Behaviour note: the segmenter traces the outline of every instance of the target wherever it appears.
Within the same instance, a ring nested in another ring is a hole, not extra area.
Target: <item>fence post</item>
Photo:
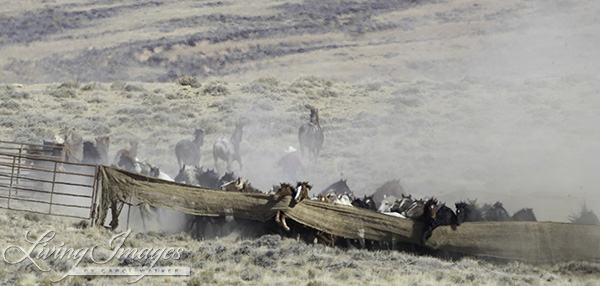
[[[95,225],[95,220],[97,204],[97,199],[98,201],[99,195],[100,175],[101,165],[96,165],[96,166],[93,185],[92,190],[92,200],[91,204],[90,217],[91,221],[90,225],[93,226]]]
[[[52,214],[53,196],[55,191],[56,179],[56,174],[57,170],[58,162],[55,161],[54,164],[53,176],[51,190],[51,194],[49,204],[49,213],[47,214]]]
[[[18,154],[18,165],[17,174],[16,183],[18,186],[19,182],[21,165],[22,154],[23,148],[24,148],[22,143],[21,142]],[[13,162],[13,169],[14,167],[14,160]]]
[[[8,200],[7,204],[7,208],[10,209],[10,205],[12,194],[13,185],[13,181],[15,170],[16,157],[14,156],[13,155],[13,159],[11,171],[11,175],[9,189]]]

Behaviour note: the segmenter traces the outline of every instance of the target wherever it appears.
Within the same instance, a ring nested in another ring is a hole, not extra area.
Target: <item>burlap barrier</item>
[[[264,222],[273,218],[277,210],[282,210],[292,219],[308,227],[342,237],[353,239],[363,239],[393,243],[399,242],[418,243],[421,232],[421,225],[411,220],[394,217],[367,210],[329,204],[315,201],[305,200],[291,207],[289,197],[276,202],[267,194],[251,194],[219,191],[179,184],[141,175],[110,167],[100,167],[102,183],[102,193],[96,218],[96,225],[104,225],[109,207],[116,218],[124,203],[135,205],[142,203],[147,203],[158,208],[177,210],[190,214],[209,216],[222,216],[227,215]],[[455,228],[448,226],[436,228],[426,245],[430,248],[477,256],[504,259],[515,259],[523,261],[540,263],[577,260],[600,261],[600,226],[594,226],[547,222],[480,222],[463,224]],[[118,222],[113,219],[110,226],[116,229]]]

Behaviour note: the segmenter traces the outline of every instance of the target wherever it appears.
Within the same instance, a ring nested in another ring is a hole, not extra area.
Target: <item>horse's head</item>
[[[440,206],[438,203],[437,199],[433,198],[431,198],[425,202],[424,214],[428,217],[432,219],[435,219],[437,214],[437,212]]]
[[[402,198],[399,200],[398,204],[398,208],[400,212],[405,211],[413,202],[412,197],[411,195],[407,195],[401,194]]]
[[[198,146],[202,146],[204,142],[204,134],[205,134],[203,129],[195,129],[194,136],[194,143]]]
[[[230,191],[237,192],[241,191],[244,187],[244,183],[241,177],[240,177],[235,180],[225,184],[221,186],[221,190],[226,191]]]
[[[467,206],[468,206],[466,202],[461,201],[456,203],[455,204],[457,221],[457,225],[459,225],[463,222],[465,221],[466,210]]]
[[[369,196],[364,195],[366,196],[363,197],[363,201],[368,207],[368,209],[375,210],[377,210],[376,204],[374,200],[373,199],[373,195]]]
[[[284,197],[289,196],[295,197],[296,195],[296,189],[290,185],[286,183],[281,183],[280,186],[279,190],[273,196],[275,200],[278,200]]]
[[[150,169],[150,176],[155,177],[159,177],[160,173],[159,167],[153,166],[151,166]]]
[[[318,200],[326,203],[331,203],[331,202],[328,197],[329,196],[325,196],[321,194],[318,194]]]
[[[308,184],[308,182],[304,181],[306,182],[298,182],[297,185],[297,193],[295,198],[297,202],[299,202],[304,199],[307,198],[309,198],[308,192],[312,189],[312,186]]]
[[[133,157],[129,151],[125,150],[123,150],[119,159],[117,166],[126,170],[133,171],[134,171],[137,160]]]

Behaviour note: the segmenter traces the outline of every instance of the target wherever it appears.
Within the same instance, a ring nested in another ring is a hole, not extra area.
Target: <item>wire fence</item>
[[[63,161],[63,146],[58,144],[46,143],[42,145],[0,141],[0,208],[60,216],[87,219],[92,219],[96,208],[98,193],[98,166],[94,165],[68,162]]]

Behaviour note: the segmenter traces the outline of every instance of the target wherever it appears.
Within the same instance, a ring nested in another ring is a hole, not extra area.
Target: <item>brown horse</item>
[[[274,200],[279,200],[283,198],[283,197],[290,196],[295,197],[296,195],[296,190],[290,185],[286,183],[281,183],[279,190],[273,195]],[[285,213],[282,214],[280,210],[278,210],[275,217],[275,221],[283,227],[286,231],[290,231],[290,229],[287,224],[285,220],[287,216],[286,217]]]
[[[194,166],[198,167],[200,163],[201,156],[200,149],[204,142],[204,129],[196,129],[194,133],[194,140],[184,139],[177,142],[175,148],[175,152],[179,168],[181,169],[183,165]]]
[[[312,186],[305,181],[303,182],[298,182],[297,185],[296,190],[297,188],[297,193],[295,197],[296,202],[299,202],[303,200],[304,199],[309,199],[309,195],[308,193],[312,188]]]
[[[304,149],[306,148],[308,153],[316,160],[322,148],[324,140],[324,134],[319,122],[318,108],[308,105],[305,106],[311,111],[310,117],[310,121],[304,124],[299,127],[298,135],[301,153],[304,154]]]

